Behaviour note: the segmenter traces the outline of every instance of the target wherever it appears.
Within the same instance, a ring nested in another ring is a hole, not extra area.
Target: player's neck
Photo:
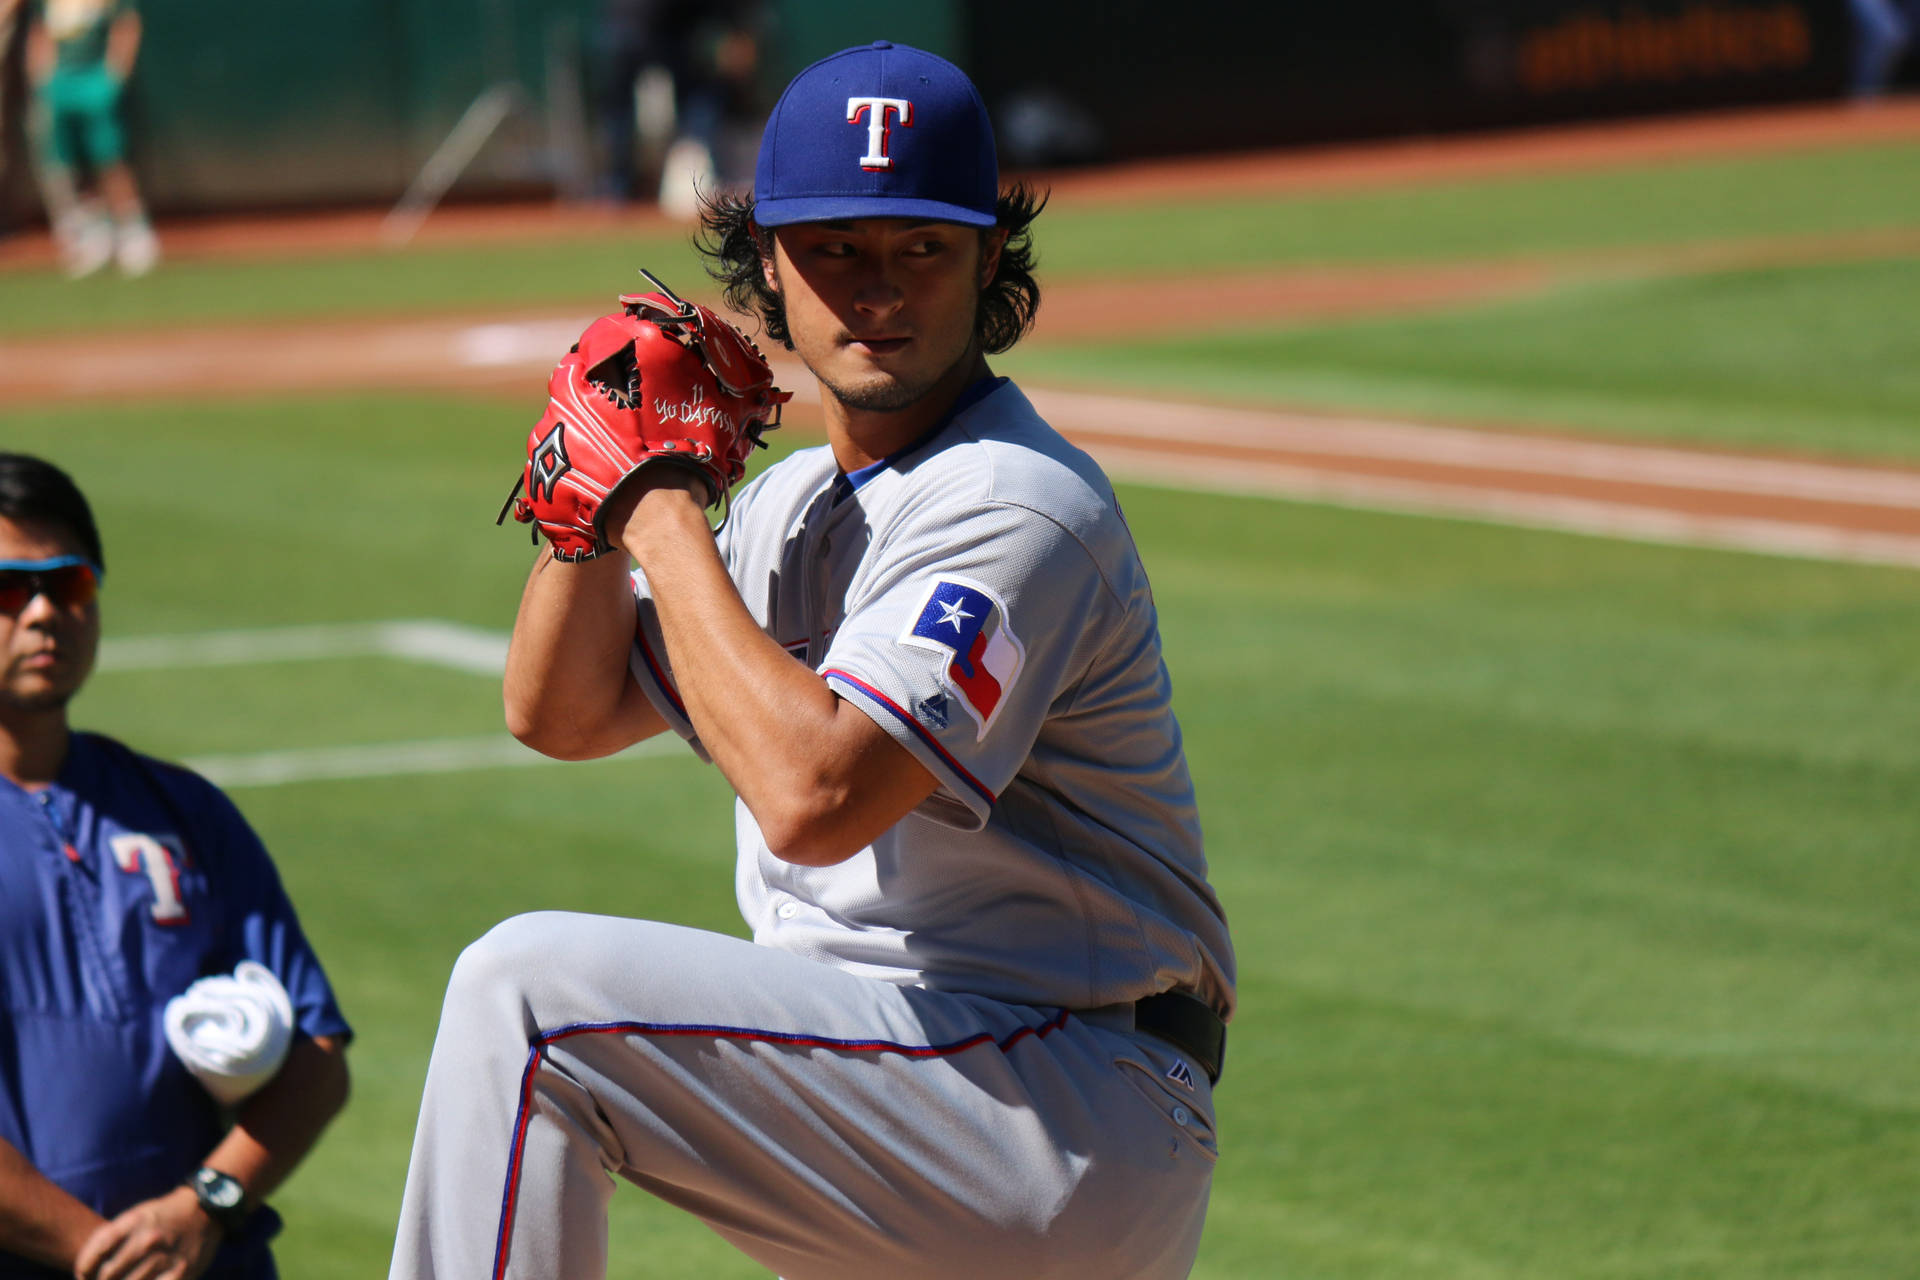
[[[927,434],[950,410],[962,392],[980,378],[991,375],[984,354],[975,346],[968,357],[959,361],[920,399],[903,409],[888,411],[863,410],[846,405],[823,385],[822,401],[828,436],[836,461],[843,472],[852,472],[895,454]]]
[[[0,706],[0,774],[23,788],[36,789],[56,779],[66,758],[71,736],[65,708],[33,711]]]

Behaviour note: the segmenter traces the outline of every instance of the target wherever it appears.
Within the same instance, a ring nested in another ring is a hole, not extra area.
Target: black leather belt
[[[1226,1038],[1226,1024],[1211,1007],[1197,997],[1183,991],[1167,991],[1139,1000],[1134,1007],[1136,1029],[1155,1036],[1187,1054],[1204,1070],[1212,1084],[1217,1084],[1222,1071]]]

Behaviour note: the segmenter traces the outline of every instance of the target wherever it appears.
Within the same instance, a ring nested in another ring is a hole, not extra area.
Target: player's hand
[[[684,468],[657,467],[641,473],[622,486],[605,504],[603,524],[608,540],[615,546],[627,545],[629,533],[637,521],[646,519],[665,507],[661,502],[643,503],[643,499],[657,490],[675,490],[692,499],[694,510],[701,511],[707,500],[706,483],[698,473]]]
[[[196,1280],[213,1259],[221,1240],[221,1229],[202,1211],[192,1190],[184,1187],[135,1205],[102,1225],[88,1238],[77,1255],[74,1270],[76,1280]]]

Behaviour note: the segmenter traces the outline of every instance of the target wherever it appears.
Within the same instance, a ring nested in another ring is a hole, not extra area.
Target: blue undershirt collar
[[[877,475],[900,460],[920,449],[947,428],[956,417],[997,390],[1009,380],[1004,377],[989,375],[976,380],[961,391],[945,414],[923,434],[907,445],[879,460],[850,472],[841,473],[834,479],[832,505],[838,505]]]

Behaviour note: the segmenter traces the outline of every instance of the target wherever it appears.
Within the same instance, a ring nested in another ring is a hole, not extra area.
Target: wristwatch
[[[244,1203],[244,1190],[234,1177],[206,1167],[200,1167],[184,1183],[193,1190],[202,1209],[230,1236],[238,1232],[250,1213]]]

